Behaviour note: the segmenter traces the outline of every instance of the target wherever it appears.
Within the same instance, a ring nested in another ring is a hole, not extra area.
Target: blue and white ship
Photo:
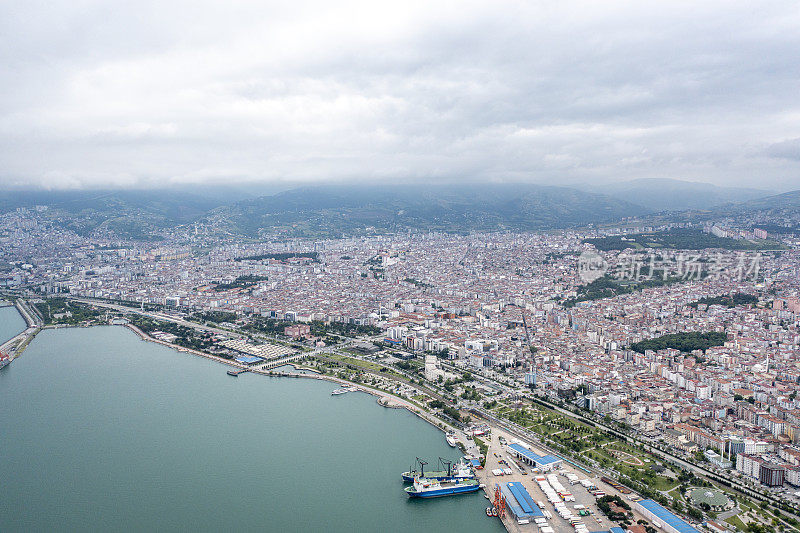
[[[447,481],[438,481],[421,477],[414,480],[413,486],[406,487],[405,490],[409,497],[416,498],[430,498],[454,495],[458,494],[476,492],[481,488],[479,482],[474,479],[467,479]]]

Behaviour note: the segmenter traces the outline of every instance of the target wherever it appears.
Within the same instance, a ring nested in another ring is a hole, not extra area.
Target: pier
[[[307,355],[301,352],[289,356],[274,360],[268,361],[264,363],[254,366],[252,370],[259,371],[264,371],[268,370],[285,365],[291,362],[297,361],[305,357]]]
[[[26,329],[4,343],[0,347],[0,352],[8,354],[13,359],[20,354],[40,330],[43,322],[36,311],[24,300],[19,299],[14,302],[14,305],[25,321],[28,327]]]

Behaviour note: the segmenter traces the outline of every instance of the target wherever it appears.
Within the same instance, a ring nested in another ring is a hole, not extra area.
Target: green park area
[[[684,332],[664,335],[656,338],[644,340],[631,345],[631,349],[640,353],[644,353],[647,350],[657,351],[663,349],[676,349],[686,353],[689,353],[695,350],[700,350],[704,351],[711,347],[718,346],[722,346],[727,340],[727,334],[723,332],[709,331],[711,332]]]
[[[536,403],[517,409],[500,404],[493,407],[496,416],[503,417],[539,435],[544,442],[556,450],[590,465],[614,470],[620,474],[620,478],[628,480],[634,484],[641,484],[658,493],[663,493],[674,489],[679,485],[679,481],[664,474],[664,469],[658,465],[649,454],[622,441],[605,431],[556,412]]]
[[[367,361],[334,353],[330,353],[319,357],[323,364],[330,366],[331,363],[352,369],[378,373],[397,378],[402,376],[393,370],[371,361]]]
[[[735,239],[727,237],[719,237],[710,233],[706,233],[698,229],[672,229],[666,231],[586,239],[582,242],[594,245],[597,249],[603,251],[631,249],[661,249],[697,250],[708,249],[741,250],[756,251],[782,249],[782,245],[776,241],[757,239]]]
[[[33,304],[44,320],[45,324],[52,325],[77,325],[94,322],[104,314],[102,312],[88,305],[76,302],[63,298],[49,298]]]

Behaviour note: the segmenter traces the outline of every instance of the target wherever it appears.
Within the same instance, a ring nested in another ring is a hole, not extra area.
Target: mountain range
[[[753,189],[737,189],[673,180],[636,180],[586,191],[575,188],[514,183],[487,184],[319,185],[301,187],[256,197],[257,188],[177,188],[157,190],[0,191],[0,213],[23,207],[47,206],[42,212],[53,221],[80,234],[107,233],[127,238],[146,239],[167,228],[198,222],[211,224],[232,233],[253,236],[265,232],[289,236],[318,238],[375,233],[415,231],[475,232],[508,230],[515,231],[544,230],[615,222],[626,218],[678,211],[684,216],[700,213],[703,217],[760,210],[796,212],[800,210],[800,191],[772,195]]]
[[[368,232],[380,233],[413,230],[453,232],[548,229],[614,221],[626,217],[646,214],[649,210],[619,199],[569,188],[524,184],[466,184],[462,185],[401,185],[371,186],[349,185],[304,187],[241,202],[215,209],[213,215],[229,222],[232,228],[252,234],[263,228],[282,228],[288,233],[299,236],[309,234],[332,236]]]
[[[722,187],[707,183],[693,182],[672,179],[646,178],[601,185],[594,185],[586,187],[588,191],[605,194],[658,212],[667,211],[702,210],[768,197],[775,193],[772,191],[748,188]]]

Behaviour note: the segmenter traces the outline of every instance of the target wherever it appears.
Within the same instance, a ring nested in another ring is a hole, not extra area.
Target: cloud
[[[771,157],[800,162],[800,137],[791,139],[772,144],[767,147],[766,153]]]
[[[28,184],[52,187],[125,186],[218,181],[315,181],[352,179],[517,180],[566,183],[646,177],[673,177],[729,184],[782,188],[795,184],[800,162],[770,148],[800,137],[798,87],[800,7],[794,2],[645,4],[633,2],[534,3],[530,2],[229,2],[137,2],[108,4],[85,1],[0,4],[0,162],[0,185]]]

